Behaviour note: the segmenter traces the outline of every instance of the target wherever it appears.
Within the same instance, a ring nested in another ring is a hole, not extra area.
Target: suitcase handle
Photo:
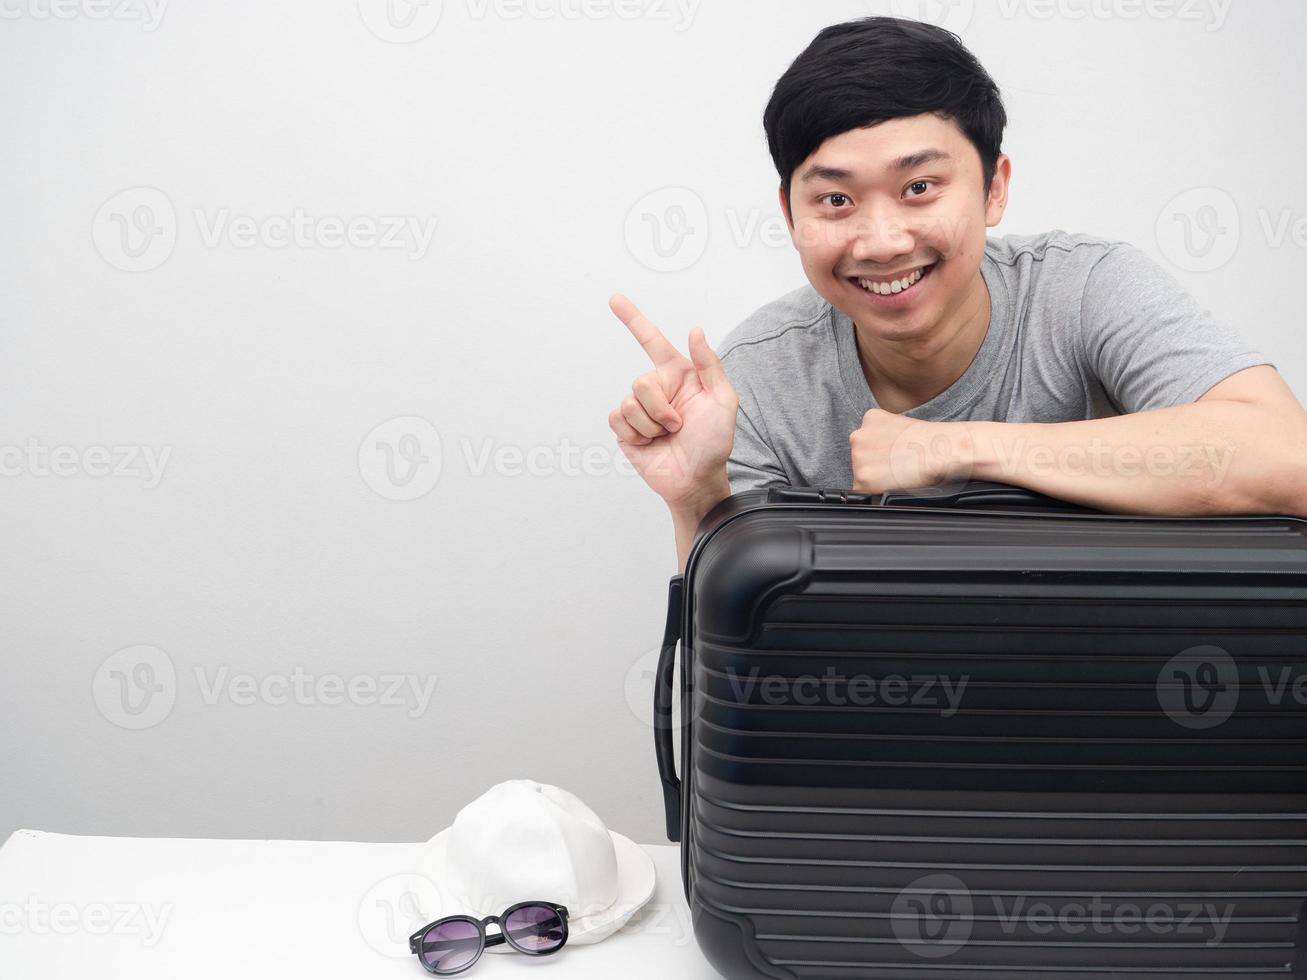
[[[673,842],[680,841],[681,783],[676,774],[674,756],[672,725],[672,708],[674,669],[677,645],[681,637],[681,628],[684,575],[675,575],[669,582],[667,618],[656,672],[654,688],[654,730],[656,758],[663,791],[667,838]]]
[[[1071,511],[1087,510],[1079,505],[1020,487],[988,481],[970,481],[954,489],[927,487],[891,490],[878,494],[839,489],[783,486],[770,488],[770,501],[775,502],[815,502],[885,506],[976,507],[1030,507]]]
[[[952,490],[933,487],[887,491],[881,495],[879,502],[882,506],[897,505],[918,505],[948,507],[965,506],[1034,507],[1078,511],[1086,510],[1079,505],[1024,488],[1001,483],[985,481],[970,481]]]

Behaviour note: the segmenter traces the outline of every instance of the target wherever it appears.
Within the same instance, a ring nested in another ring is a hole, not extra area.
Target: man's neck
[[[879,407],[890,412],[901,413],[931,400],[958,380],[971,364],[984,341],[990,322],[991,302],[987,285],[978,269],[972,288],[944,324],[929,337],[905,342],[889,341],[872,337],[855,321],[855,335],[862,371]]]

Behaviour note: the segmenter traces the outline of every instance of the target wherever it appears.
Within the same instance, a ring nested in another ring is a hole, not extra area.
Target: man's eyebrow
[[[889,174],[921,166],[928,163],[952,161],[951,155],[944,151],[933,147],[902,156],[890,162],[885,168],[885,172]],[[799,177],[799,182],[812,182],[825,180],[836,181],[849,180],[854,174],[843,168],[814,164]]]

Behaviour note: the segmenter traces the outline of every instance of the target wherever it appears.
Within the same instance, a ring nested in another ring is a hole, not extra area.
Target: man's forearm
[[[1279,513],[1307,516],[1307,418],[1290,420],[1259,405],[1229,401],[1210,401],[1108,418],[1058,423],[1005,423],[984,421],[959,423],[969,440],[970,474],[973,478],[1013,484],[1107,511],[1178,515]]]
[[[673,521],[677,554],[677,575],[684,572],[689,552],[693,543],[695,533],[704,516],[719,502],[732,494],[724,468],[721,473],[707,482],[701,492],[690,500],[669,505]]]

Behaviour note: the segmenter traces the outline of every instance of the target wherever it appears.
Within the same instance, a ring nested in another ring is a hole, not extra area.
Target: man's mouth
[[[930,264],[906,271],[891,277],[879,277],[873,278],[849,277],[850,282],[868,292],[882,296],[891,296],[911,291],[924,278],[928,275],[937,263]]]

